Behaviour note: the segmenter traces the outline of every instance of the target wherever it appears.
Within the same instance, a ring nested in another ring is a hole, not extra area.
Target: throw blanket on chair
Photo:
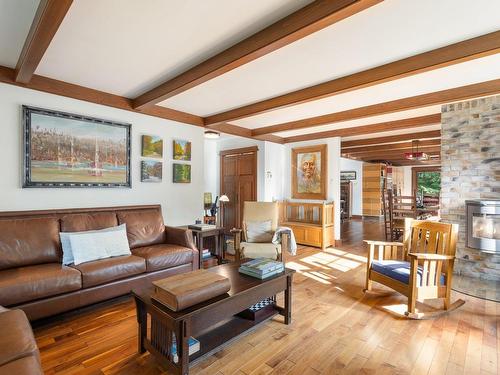
[[[272,243],[275,244],[281,244],[281,240],[282,234],[289,234],[289,239],[287,249],[282,249],[282,251],[287,251],[292,255],[296,255],[297,249],[297,245],[294,234],[291,228],[287,227],[278,227],[275,232],[272,239]]]

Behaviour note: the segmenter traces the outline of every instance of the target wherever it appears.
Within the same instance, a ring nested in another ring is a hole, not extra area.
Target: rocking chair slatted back
[[[451,246],[456,243],[457,230],[454,230],[455,226],[438,222],[423,221],[407,219],[405,224],[406,230],[405,246],[408,253],[423,253],[430,254],[455,255],[456,246]]]

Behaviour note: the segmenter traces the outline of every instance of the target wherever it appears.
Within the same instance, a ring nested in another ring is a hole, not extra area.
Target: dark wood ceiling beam
[[[134,108],[142,108],[162,101],[230,71],[298,40],[372,6],[383,0],[318,0],[293,13],[194,67],[150,90],[134,99]]]
[[[301,135],[284,138],[285,143],[288,143],[326,138],[335,137],[344,137],[378,133],[383,132],[421,127],[440,123],[441,119],[441,115],[439,113],[429,115],[380,123],[347,128],[332,130],[321,132]],[[252,131],[252,136],[258,136],[264,134],[256,134]]]
[[[225,123],[216,125],[209,130],[214,130],[220,132],[236,136],[254,139],[256,140],[267,141],[280,144],[284,144],[284,138],[270,134],[254,137],[252,136],[251,129]]]
[[[354,155],[357,153],[368,152],[372,151],[395,150],[411,150],[414,146],[413,142],[409,141],[411,142],[406,142],[385,144],[370,146],[357,147],[347,148],[342,146],[341,151],[343,154],[347,154]],[[440,146],[442,140],[438,139],[432,139],[430,140],[424,140],[418,142],[418,148],[423,150],[428,147]]]
[[[203,118],[198,116],[183,112],[159,106],[153,106],[142,111],[135,110],[130,99],[116,95],[53,79],[36,75],[33,76],[29,83],[26,84],[15,81],[15,71],[11,68],[0,66],[0,82],[26,88],[53,94],[116,108],[179,122],[197,126],[204,127]]]
[[[500,52],[500,30],[491,33],[463,41],[373,68],[279,96],[210,116],[206,118],[207,125],[230,121],[263,113],[289,106],[307,102],[370,86],[444,67],[460,63]]]
[[[358,158],[362,159],[367,158],[375,158],[379,156],[383,158],[384,157],[388,158],[391,157],[397,157],[404,158],[404,153],[412,151],[410,150],[402,150],[392,149],[388,148],[388,149],[381,151],[371,151],[362,153],[352,154],[347,154],[343,153],[343,155],[347,155]],[[441,150],[441,146],[433,146],[431,147],[427,147],[421,151],[429,155],[440,154]]]
[[[254,129],[252,132],[253,136],[259,135],[276,133],[330,124],[345,121],[363,118],[430,106],[496,94],[500,92],[500,79],[496,79],[480,83],[414,96],[352,109],[323,115],[289,122]]]
[[[441,130],[433,130],[435,131],[412,132],[412,133],[396,135],[393,136],[379,137],[364,139],[345,141],[341,141],[342,148],[347,148],[351,147],[373,145],[399,142],[411,140],[420,140],[437,138],[441,137]]]
[[[58,29],[71,5],[73,0],[41,0],[38,7],[33,21],[16,66],[15,73],[15,82],[28,83],[31,79],[43,56]]]

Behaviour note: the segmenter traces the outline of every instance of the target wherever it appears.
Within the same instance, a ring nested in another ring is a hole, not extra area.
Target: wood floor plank
[[[322,250],[300,246],[297,256],[291,258],[287,265],[297,270],[293,283],[293,324],[285,326],[282,317],[276,317],[257,329],[192,367],[189,373],[197,375],[235,375],[278,374],[282,375],[355,374],[420,374],[439,375],[500,374],[500,303],[481,300],[453,292],[452,299],[463,298],[467,303],[456,311],[433,320],[416,321],[404,318],[406,298],[380,285],[374,285],[374,293],[363,294],[366,262],[366,249],[362,243],[362,239],[383,239],[383,229],[380,222],[368,219],[361,221],[353,220],[342,225],[344,242],[341,247]],[[42,364],[46,375],[90,374],[119,375],[127,374],[156,375],[169,373],[148,353],[140,355],[136,352],[137,341],[135,307],[130,297],[109,304],[96,307],[77,314],[64,315],[52,322],[35,327],[35,334],[41,353]],[[282,296],[278,296],[278,302],[283,303]]]

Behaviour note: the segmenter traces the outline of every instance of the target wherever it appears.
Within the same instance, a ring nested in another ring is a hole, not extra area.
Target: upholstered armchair
[[[415,319],[429,318],[457,308],[464,304],[464,300],[458,300],[451,305],[450,298],[458,230],[458,225],[435,222],[405,219],[404,242],[365,241],[369,246],[369,251],[367,263],[366,286],[365,291],[371,291],[373,281],[380,283],[408,297],[408,307],[405,313],[408,317]],[[416,302],[430,299],[442,299],[444,303],[444,309],[425,314],[416,312]]]
[[[288,233],[283,233],[281,237],[281,244],[276,244],[271,242],[273,236],[279,224],[279,202],[252,202],[246,201],[244,204],[242,224],[242,228],[232,230],[234,237],[234,244],[236,259],[238,261],[245,258],[255,258],[264,257],[284,261],[284,253],[287,252],[281,249],[287,249],[289,238]]]

